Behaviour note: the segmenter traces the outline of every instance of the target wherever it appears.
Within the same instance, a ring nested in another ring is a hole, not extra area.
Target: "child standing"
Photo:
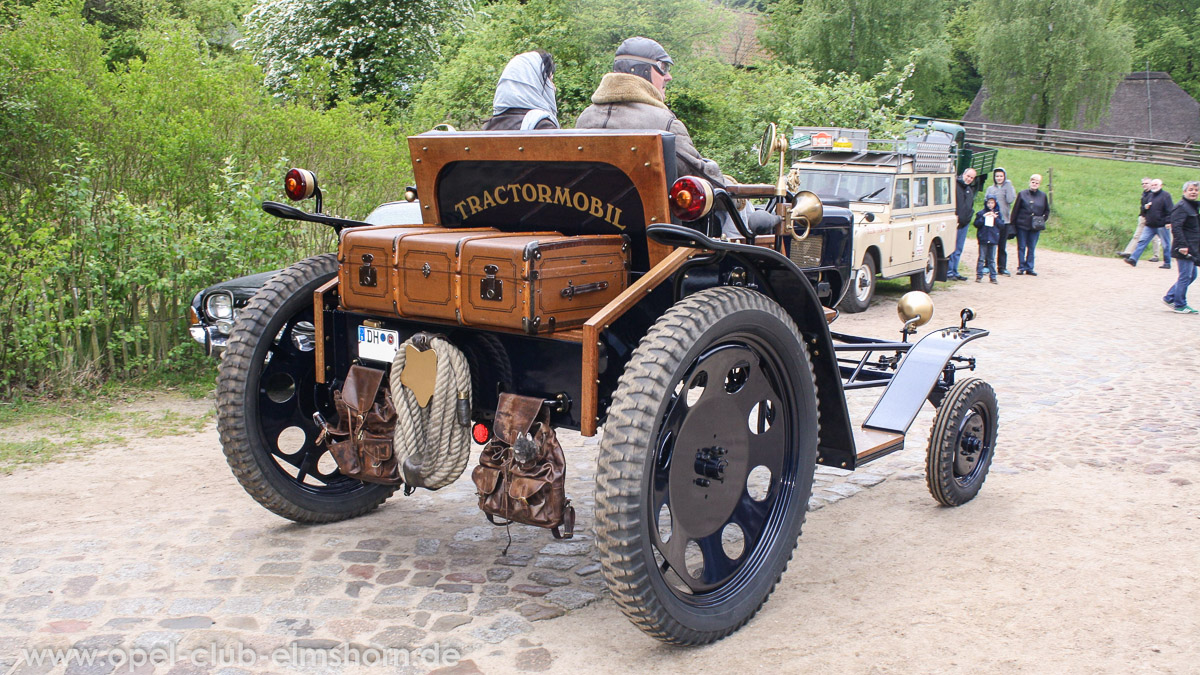
[[[989,273],[991,283],[997,284],[996,252],[1004,232],[1005,221],[997,205],[997,199],[989,194],[985,201],[985,207],[977,213],[975,220],[979,252],[976,270],[976,282],[981,282],[982,276],[985,272]]]

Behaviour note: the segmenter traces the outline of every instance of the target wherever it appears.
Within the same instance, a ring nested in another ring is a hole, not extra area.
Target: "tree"
[[[681,78],[694,68],[700,47],[715,43],[722,30],[728,30],[729,14],[705,0],[660,0],[652,4],[631,0],[500,0],[478,10],[462,29],[448,39],[447,56],[433,75],[424,81],[407,112],[408,123],[423,130],[438,122],[448,122],[456,126],[477,126],[491,114],[491,102],[501,71],[511,56],[540,47],[553,54],[557,67],[555,78],[560,122],[567,127],[586,106],[602,75],[611,69],[616,48],[627,37],[645,35],[659,41],[678,64],[671,72]]]
[[[749,70],[722,63],[711,48],[728,24],[709,0],[661,0],[651,5],[628,0],[501,0],[479,10],[448,48],[449,56],[438,72],[423,82],[404,120],[412,131],[423,131],[442,121],[460,128],[477,128],[491,113],[492,96],[501,70],[512,54],[543,47],[554,56],[559,70],[555,76],[560,123],[568,129],[587,104],[604,74],[611,70],[615,49],[627,36],[646,35],[660,41],[676,62],[671,71],[675,79],[666,88],[666,103],[688,128],[698,148],[730,174],[749,182],[772,180],[771,168],[760,169],[753,148],[768,121],[790,125],[836,125],[869,129],[885,138],[900,132],[899,119],[911,96],[904,88],[911,69],[883,65],[882,74],[869,78],[837,73],[821,84],[807,68],[771,62]]]
[[[950,51],[946,31],[947,12],[945,0],[776,0],[771,6],[767,27],[760,36],[760,41],[779,59],[790,65],[803,65],[824,73],[822,81],[829,81],[834,73],[850,73],[869,78],[884,70],[887,62],[915,64],[914,73],[908,85],[914,94],[913,108],[924,113],[937,105],[938,96],[935,91],[948,77]]]
[[[1167,72],[1178,85],[1194,97],[1200,98],[1200,56],[1195,45],[1200,44],[1200,6],[1193,0],[1127,0],[1120,7],[1119,15],[1133,28],[1135,47],[1132,66],[1136,69],[1145,68]]]
[[[245,18],[246,39],[238,45],[254,50],[256,62],[264,68],[266,85],[276,91],[285,90],[290,83],[303,77],[303,64],[323,60],[332,62],[334,80],[349,80],[350,91],[336,93],[373,99],[390,96],[402,101],[407,99],[412,88],[441,57],[439,38],[441,31],[459,26],[463,17],[472,11],[472,0],[261,0]]]
[[[1107,111],[1109,101],[1119,81],[1129,72],[1132,41],[1130,32],[1124,24],[1107,21],[1108,2],[1092,0],[994,0],[988,11],[991,16],[1006,17],[1005,21],[980,29],[978,43],[978,66],[989,95],[983,109],[988,116],[1010,123],[1031,123],[1042,129],[1055,122],[1062,128],[1073,128],[1081,116],[1085,125],[1095,124]]]
[[[194,26],[212,48],[226,49],[230,47],[238,25],[249,4],[246,0],[86,0],[83,4],[82,16],[90,23],[99,25],[110,65],[120,64],[136,57],[145,60],[146,54],[143,45],[145,31],[160,34],[163,22],[173,19],[182,20]]]

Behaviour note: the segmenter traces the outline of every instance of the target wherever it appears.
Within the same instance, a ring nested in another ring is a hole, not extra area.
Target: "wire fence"
[[[958,120],[940,120],[963,126],[971,142],[984,146],[1023,149],[1078,156],[1174,166],[1200,168],[1200,147],[1191,142],[1185,143],[1141,138],[1106,135],[1072,130],[1050,129],[996,123]]]

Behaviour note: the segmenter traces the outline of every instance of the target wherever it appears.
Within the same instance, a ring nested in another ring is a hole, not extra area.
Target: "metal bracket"
[[[486,265],[484,268],[485,277],[480,280],[480,299],[497,302],[502,301],[503,297],[503,280],[495,278],[499,271],[498,265]]]
[[[375,287],[378,285],[376,269],[372,265],[374,256],[371,254],[362,254],[362,264],[359,269],[359,285],[365,287]]]

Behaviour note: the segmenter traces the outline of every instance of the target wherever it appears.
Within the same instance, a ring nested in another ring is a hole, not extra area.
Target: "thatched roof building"
[[[1095,127],[1084,127],[1082,113],[1078,119],[1075,129],[1099,134],[1180,142],[1200,143],[1200,104],[1174,82],[1166,72],[1132,72],[1117,86],[1111,99],[1108,112]],[[965,121],[985,123],[998,122],[986,117],[981,110],[988,93],[985,86],[978,93],[964,117]],[[1059,128],[1056,122],[1051,128]]]

